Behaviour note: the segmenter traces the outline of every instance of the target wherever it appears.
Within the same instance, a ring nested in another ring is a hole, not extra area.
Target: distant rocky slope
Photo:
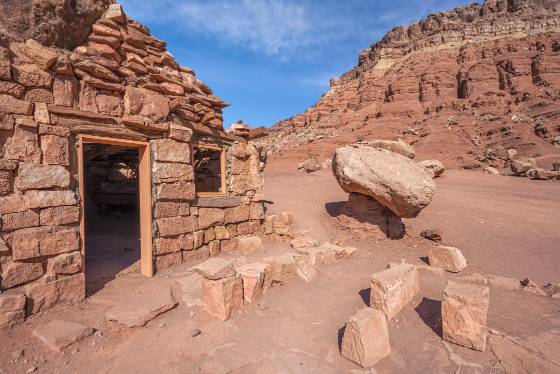
[[[560,0],[488,0],[482,5],[474,4],[443,13],[436,13],[417,23],[393,29],[380,41],[361,53],[356,67],[331,82],[329,91],[313,106],[301,114],[278,123],[270,129],[269,135],[256,141],[286,159],[294,158],[294,162],[308,156],[329,158],[337,146],[359,140],[400,138],[414,145],[419,159],[439,158],[449,167],[478,168],[485,166],[505,167],[508,149],[515,148],[521,156],[536,157],[539,163],[547,167],[560,153]]]

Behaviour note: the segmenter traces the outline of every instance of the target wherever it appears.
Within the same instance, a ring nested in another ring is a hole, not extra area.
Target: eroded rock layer
[[[521,156],[538,157],[538,162],[546,167],[559,154],[560,114],[558,103],[560,86],[560,2],[519,0],[501,1],[492,0],[482,5],[474,4],[444,13],[436,13],[417,23],[393,29],[380,41],[361,53],[357,66],[337,79],[332,80],[330,90],[313,106],[301,114],[276,124],[267,136],[257,141],[277,153],[284,153],[283,158],[295,158],[294,162],[310,156],[329,157],[337,146],[358,141],[381,138],[392,139],[400,138],[414,145],[420,160],[432,158],[442,160],[447,167],[478,168],[485,165],[504,167],[507,159],[506,149],[515,148]],[[284,152],[295,147],[295,152]]]

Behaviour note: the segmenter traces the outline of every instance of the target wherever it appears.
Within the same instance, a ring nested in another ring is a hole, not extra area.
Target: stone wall
[[[235,248],[235,237],[258,232],[264,219],[263,203],[256,193],[263,185],[258,152],[242,138],[226,135],[222,126],[222,110],[227,104],[213,94],[210,88],[198,79],[191,69],[178,65],[161,40],[152,36],[146,27],[126,17],[119,5],[111,4],[103,16],[94,23],[85,43],[72,50],[46,47],[32,39],[23,41],[12,35],[0,33],[0,325],[9,325],[28,315],[48,308],[60,302],[72,302],[83,299],[85,284],[79,225],[80,213],[77,140],[80,133],[148,142],[151,150],[153,220],[153,258],[157,270],[184,261],[192,261]],[[197,199],[195,191],[191,152],[192,141],[202,137],[223,145],[228,155],[227,195],[214,199]],[[26,294],[24,304],[19,297],[14,303],[14,295]]]

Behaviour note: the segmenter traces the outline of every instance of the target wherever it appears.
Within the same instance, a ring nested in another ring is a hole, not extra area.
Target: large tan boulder
[[[487,326],[487,318],[489,303],[489,287],[469,283],[462,283],[454,281],[448,281],[444,291],[441,314],[442,314],[443,338],[451,342],[480,351],[484,351],[486,346]]]
[[[417,216],[421,210],[429,204],[435,192],[436,186],[430,174],[410,159],[393,152],[363,144],[358,143],[336,149],[333,164],[333,172],[340,186],[348,193],[357,193],[369,196],[388,208],[398,216],[407,218]]]
[[[361,144],[368,145],[374,147],[385,149],[392,152],[397,153],[405,157],[412,159],[415,157],[415,151],[413,147],[407,143],[399,139],[399,140],[395,141],[385,140],[375,140],[363,142],[359,143]]]
[[[345,327],[341,350],[342,356],[350,360],[363,367],[369,367],[374,365],[379,361],[389,355],[391,351],[386,318],[383,312],[367,307],[360,310],[348,320]]]

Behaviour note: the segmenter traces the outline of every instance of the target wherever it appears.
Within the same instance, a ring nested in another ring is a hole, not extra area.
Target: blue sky
[[[232,105],[223,111],[225,127],[240,118],[254,126],[269,125],[302,112],[317,101],[328,88],[330,79],[340,75],[355,66],[360,51],[367,48],[395,26],[412,23],[433,12],[448,10],[469,3],[464,0],[289,0],[121,0],[128,15],[149,27],[154,35],[168,42],[168,49],[180,64],[194,69],[198,78],[209,84],[217,95]]]

